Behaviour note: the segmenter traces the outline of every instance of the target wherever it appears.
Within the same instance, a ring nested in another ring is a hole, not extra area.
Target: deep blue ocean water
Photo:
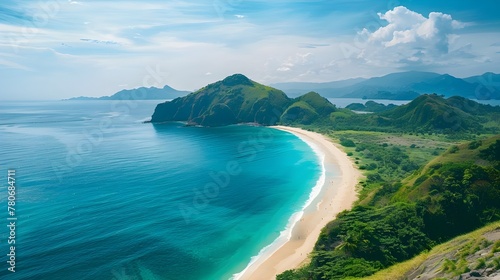
[[[0,279],[177,279],[226,279],[245,268],[252,257],[278,237],[285,228],[291,215],[302,208],[318,178],[321,170],[316,156],[309,146],[291,134],[269,128],[246,126],[233,126],[217,128],[186,127],[180,123],[158,124],[141,123],[152,114],[157,101],[61,101],[19,102],[9,101],[0,104]],[[9,272],[6,260],[9,253],[7,219],[7,169],[16,169],[16,273]]]

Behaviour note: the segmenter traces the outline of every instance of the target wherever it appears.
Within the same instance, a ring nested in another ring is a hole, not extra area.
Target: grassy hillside
[[[434,134],[392,133],[365,131],[336,131],[330,133],[330,136],[344,145],[351,140],[354,144],[344,148],[345,152],[353,158],[359,169],[363,171],[367,179],[361,182],[362,187],[359,192],[360,203],[364,203],[365,200],[372,201],[376,193],[378,198],[383,192],[393,188],[399,188],[403,180],[424,166],[431,159],[442,153],[457,142],[446,135]],[[379,189],[385,186],[384,190],[379,193]]]
[[[318,121],[318,119],[327,120],[330,113],[336,111],[336,107],[325,98],[320,96],[317,92],[310,92],[306,94],[295,99],[291,106],[285,111],[281,117],[281,122],[285,124],[294,124],[292,123],[309,124]]]
[[[496,106],[485,105],[460,97],[451,97],[447,99],[434,94],[429,95],[425,94],[418,97],[409,103],[386,110],[382,108],[373,108],[369,111],[379,111],[372,114],[355,114],[346,109],[342,114],[338,113],[334,113],[330,115],[330,119],[332,127],[337,130],[356,130],[394,132],[435,133],[455,134],[488,133],[495,134],[500,132],[500,123],[497,121],[500,116],[500,107]],[[359,109],[366,110],[361,104],[355,104],[348,108],[359,110]]]
[[[492,157],[490,161],[485,159],[480,155],[484,156],[484,152],[482,153],[479,151],[489,151],[486,147],[497,147],[496,141],[500,140],[500,136],[498,135],[482,140],[477,140],[457,145],[452,146],[441,156],[434,158],[420,170],[407,178],[403,187],[394,195],[394,199],[403,200],[414,200],[429,192],[428,188],[430,184],[429,176],[436,175],[439,170],[444,166],[447,167],[459,163],[473,164],[483,167],[489,167],[487,166],[498,167],[494,164],[499,160]],[[495,157],[497,152],[493,152],[489,154]]]
[[[443,131],[447,130],[464,131],[478,131],[482,130],[482,126],[477,116],[463,111],[453,103],[437,95],[422,95],[417,98],[408,104],[400,106],[380,115],[390,118],[393,125],[397,127],[404,127],[409,126],[417,128],[423,131],[434,130],[438,130]]]
[[[351,280],[357,279],[372,280],[395,280],[414,279],[416,278],[424,280],[431,279],[451,279],[459,276],[475,270],[483,276],[492,276],[491,273],[500,271],[500,222],[496,222],[468,234],[462,235],[435,247],[431,250],[423,253],[407,261],[400,263],[378,272],[370,277],[360,278],[352,278]]]
[[[500,219],[500,173],[499,168],[500,154],[492,151],[500,149],[500,135],[481,141],[476,141],[452,147],[443,155],[424,167],[424,171],[415,175],[394,194],[392,201],[415,201],[422,207],[424,220],[427,226],[426,233],[432,239],[440,242],[455,236],[472,230],[491,221]]]
[[[364,105],[360,104],[353,104],[350,108],[373,112],[372,114],[357,114],[348,109],[338,109],[325,98],[315,92],[311,92],[291,100],[281,91],[255,82],[240,74],[235,74],[201,89],[184,97],[178,98],[158,105],[150,121],[155,122],[180,121],[207,126],[220,126],[239,123],[256,123],[264,125],[284,124],[305,125],[326,129],[393,132],[436,133],[455,134],[488,133],[494,134],[500,132],[500,124],[497,120],[500,116],[500,108],[481,104],[461,97],[453,97],[446,99],[434,94],[420,96],[406,105],[398,106],[386,106],[372,102],[368,102]]]
[[[328,125],[328,115],[335,111],[336,107],[325,98],[314,92],[310,92],[295,99],[290,99],[281,91],[255,82],[240,74],[235,74],[215,83],[209,85],[195,92],[184,97],[175,99],[158,105],[152,117],[152,122],[180,121],[207,126],[220,126],[239,123],[256,123],[264,125],[273,125],[279,122],[286,124],[317,124]]]
[[[291,100],[281,91],[276,89],[259,84],[240,74],[235,74],[215,83],[209,85],[184,97],[175,99],[158,105],[152,117],[152,122],[177,121],[186,121],[192,123],[208,126],[218,126],[238,123],[253,122],[266,125],[272,125],[277,123],[281,115],[290,104]]]
[[[368,167],[373,163],[380,172],[373,173],[367,172],[367,179],[364,184],[370,186],[364,191],[365,195],[352,210],[343,212],[323,229],[311,257],[311,263],[299,269],[285,272],[276,278],[281,280],[302,279],[339,279],[368,276],[382,269],[411,258],[440,243],[500,219],[500,172],[499,168],[500,156],[500,135],[483,140],[465,143],[454,146],[426,165],[419,167],[416,155],[401,158],[401,149],[390,145],[382,145],[378,148],[368,143],[349,141],[345,138],[339,140],[350,149],[359,149],[349,153],[356,157],[355,152],[365,160]],[[404,161],[413,162],[417,165],[408,169],[409,176],[402,180],[394,180],[396,171],[403,170]],[[409,149],[417,149],[416,145]]]

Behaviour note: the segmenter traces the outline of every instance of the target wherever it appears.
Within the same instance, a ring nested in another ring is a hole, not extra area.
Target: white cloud
[[[0,23],[0,37],[5,38],[0,44],[0,66],[2,72],[0,83],[11,91],[24,95],[45,95],[52,98],[86,95],[100,96],[113,94],[117,85],[127,84],[129,88],[144,86],[144,79],[149,73],[147,69],[159,67],[165,74],[158,86],[166,84],[178,89],[192,90],[235,73],[242,73],[254,80],[266,84],[289,81],[323,82],[362,76],[366,77],[377,76],[401,70],[419,70],[477,74],[486,71],[497,71],[500,62],[498,32],[483,33],[460,29],[465,25],[453,19],[451,15],[435,12],[424,15],[401,6],[377,15],[383,24],[356,34],[355,28],[368,20],[365,12],[347,12],[344,17],[316,17],[305,25],[302,10],[299,16],[290,13],[289,18],[265,17],[249,10],[232,10],[227,13],[232,19],[221,19],[210,2],[196,1],[148,1],[143,2],[124,1],[119,5],[109,0],[99,1],[81,1],[82,5],[72,5],[65,1],[60,3],[57,13],[50,17],[45,25],[30,29],[14,24]],[[350,25],[342,25],[349,21],[358,21]],[[342,28],[343,32],[339,34],[336,30]],[[343,51],[342,46],[349,46]]]
[[[399,6],[383,14],[378,12],[380,19],[388,21],[388,25],[381,27],[371,34],[367,29],[363,29],[362,33],[368,36],[369,41],[375,43],[380,43],[386,47],[391,47],[402,44],[407,44],[411,47],[420,47],[425,48],[428,52],[444,54],[448,53],[449,41],[450,36],[452,36],[454,31],[465,26],[465,24],[452,19],[451,15],[445,14],[438,12],[431,12],[427,18],[420,14],[410,10],[403,6]]]
[[[289,67],[284,66],[277,68],[277,71],[282,72],[286,72],[291,70],[291,68]]]
[[[457,43],[459,37],[458,30],[466,26],[466,24],[453,19],[451,15],[438,12],[431,12],[427,17],[403,6],[399,6],[384,13],[378,13],[379,19],[387,21],[387,25],[380,27],[372,32],[365,28],[357,35],[365,39],[364,45],[346,48],[348,56],[355,54],[357,59],[361,59],[367,64],[379,67],[398,67],[403,68],[409,66],[424,66],[441,65],[456,63],[456,59],[460,60],[464,52],[458,53],[449,50],[460,48]]]
[[[297,66],[298,66],[303,69],[303,66],[309,65],[312,54],[313,53],[310,52],[306,53],[297,53],[292,56],[290,56],[282,63],[280,67],[276,69],[277,71],[282,72],[287,72],[292,70]]]
[[[425,18],[421,15],[415,12],[411,11],[404,7],[400,6],[393,9],[394,10],[389,11],[384,14],[378,13],[379,18],[388,22],[388,25],[380,28],[368,36],[370,41],[383,41],[387,44],[394,40],[395,37],[403,37],[400,35],[404,35],[405,31],[409,31],[413,29],[420,24],[425,21]],[[369,34],[369,33],[367,29],[365,29],[361,32]],[[407,37],[411,34],[406,34]]]
[[[97,44],[107,44],[116,45],[121,44],[115,41],[108,41],[92,39],[87,38],[83,38],[79,40],[82,41]]]

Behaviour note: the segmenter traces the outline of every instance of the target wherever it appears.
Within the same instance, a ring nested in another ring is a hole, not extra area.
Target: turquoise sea
[[[0,252],[0,279],[180,279],[184,280],[207,279],[228,279],[245,268],[253,257],[270,244],[290,225],[289,218],[303,207],[320,176],[321,168],[316,155],[309,146],[294,135],[269,128],[238,125],[218,128],[186,127],[180,123],[157,124],[143,123],[152,113],[158,101],[56,101],[18,102],[0,102],[0,226]],[[9,252],[7,218],[7,169],[16,170],[16,262],[15,273],[8,271],[7,256]]]

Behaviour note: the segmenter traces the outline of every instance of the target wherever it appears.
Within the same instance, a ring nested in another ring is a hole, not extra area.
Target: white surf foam
[[[302,217],[306,208],[316,199],[321,192],[326,181],[325,156],[324,154],[315,143],[311,143],[302,137],[296,136],[308,145],[313,150],[321,164],[321,174],[311,191],[307,200],[301,210],[294,213],[292,215],[289,219],[287,224],[284,230],[280,232],[280,234],[272,243],[261,249],[257,255],[252,257],[248,265],[240,272],[233,275],[229,280],[238,280],[257,262],[262,262],[266,260],[270,257],[285,244],[291,239],[293,229],[297,223]]]

